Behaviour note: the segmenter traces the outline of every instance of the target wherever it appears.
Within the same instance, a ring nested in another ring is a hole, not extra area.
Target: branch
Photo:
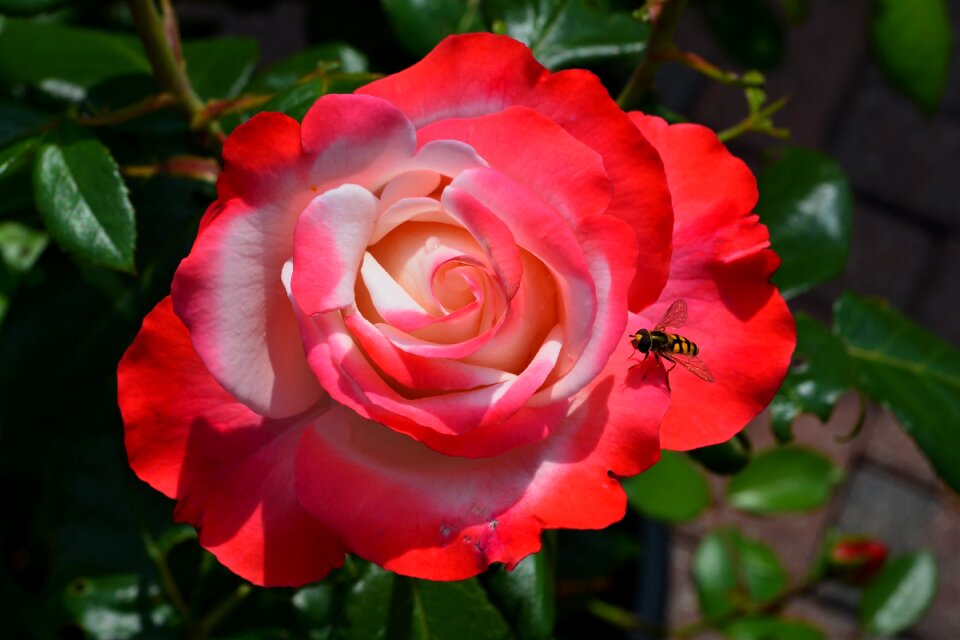
[[[631,75],[616,102],[625,110],[637,106],[653,87],[658,69],[664,60],[663,52],[674,50],[673,36],[689,0],[649,0],[644,8],[650,19],[652,27],[645,54]]]

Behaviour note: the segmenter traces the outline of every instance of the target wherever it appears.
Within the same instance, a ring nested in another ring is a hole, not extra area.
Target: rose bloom
[[[757,199],[755,178],[706,128],[621,112],[594,75],[578,70],[550,73],[535,61],[528,47],[506,37],[478,34],[447,38],[419,64],[348,94],[321,97],[300,123],[278,113],[258,113],[226,140],[217,200],[204,216],[192,250],[176,271],[171,294],[153,309],[119,366],[119,396],[130,463],[140,478],[177,501],[176,519],[198,527],[200,543],[234,572],[259,585],[299,585],[322,577],[350,552],[401,574],[446,581],[474,576],[495,562],[511,567],[540,548],[543,529],[600,529],[624,517],[626,499],[618,478],[638,474],[656,462],[661,448],[684,450],[728,440],[767,405],[784,377],[795,342],[794,321],[769,279],[778,264],[765,227],[750,213]],[[679,367],[668,375],[654,358],[631,360],[630,333],[654,326],[677,298],[687,301],[690,318],[679,333],[695,342],[717,381],[711,385]]]

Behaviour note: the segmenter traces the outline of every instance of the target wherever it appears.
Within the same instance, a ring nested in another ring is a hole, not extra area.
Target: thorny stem
[[[173,95],[179,108],[188,119],[191,129],[206,128],[215,140],[222,142],[223,134],[218,123],[206,120],[202,117],[205,107],[204,103],[192,87],[180,50],[180,38],[175,16],[169,0],[161,0],[162,13],[158,11],[154,0],[127,0],[127,4],[156,81],[162,91]]]
[[[663,52],[675,49],[673,36],[689,0],[648,0],[646,7],[651,17],[652,27],[646,50],[640,62],[631,75],[617,99],[618,105],[625,110],[637,107],[653,87],[658,69],[664,60]]]

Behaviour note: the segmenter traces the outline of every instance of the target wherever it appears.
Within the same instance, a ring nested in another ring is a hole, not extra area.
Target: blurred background
[[[3,569],[0,600],[14,637],[85,637],[70,604],[71,592],[86,606],[138,586],[138,576],[152,572],[151,552],[170,549],[176,571],[198,573],[207,593],[230,592],[236,579],[209,566],[212,560],[188,540],[191,532],[170,526],[172,504],[136,480],[126,466],[112,370],[145,313],[168,290],[172,270],[191,242],[197,215],[213,197],[212,186],[162,178],[130,183],[142,238],[164,240],[137,248],[144,286],[135,289],[85,267],[77,273],[59,250],[48,250],[18,288],[0,330],[0,487],[6,507],[0,529]],[[867,0],[799,0],[782,2],[703,0],[692,5],[677,31],[678,44],[727,70],[762,70],[770,99],[789,96],[789,103],[773,117],[777,127],[789,129],[792,143],[824,152],[837,160],[852,189],[854,217],[849,259],[840,278],[793,298],[790,306],[829,323],[832,303],[844,289],[882,297],[919,324],[960,345],[960,52],[953,50],[946,93],[938,109],[928,113],[890,87],[870,55]],[[808,416],[794,424],[795,439],[824,451],[849,471],[826,508],[809,514],[763,518],[725,507],[720,480],[712,480],[715,506],[695,522],[651,533],[633,517],[622,530],[669,540],[668,562],[658,569],[667,577],[666,617],[672,626],[698,620],[696,593],[689,575],[691,555],[706,531],[729,523],[775,547],[795,579],[811,564],[827,531],[853,532],[883,539],[894,553],[930,548],[939,563],[940,590],[927,616],[902,638],[950,640],[960,637],[960,499],[941,482],[915,444],[884,410],[871,405],[857,437],[845,438],[857,423],[858,399],[846,395],[827,424]],[[229,35],[256,38],[261,69],[318,43],[343,42],[366,54],[370,71],[389,73],[411,64],[436,40],[431,33],[402,37],[404,14],[385,11],[390,2],[216,1],[176,1],[184,39]],[[657,77],[659,97],[666,109],[719,131],[739,123],[747,113],[743,90],[714,82],[682,65],[667,63]],[[800,597],[786,612],[820,624],[829,638],[858,638],[855,591],[833,583]],[[271,615],[286,616],[290,593],[257,591],[248,610],[265,612],[256,623],[236,613],[226,627],[229,637],[239,637]],[[161,637],[170,610],[156,607],[149,588],[127,605],[139,620],[132,636]],[[728,144],[762,176],[780,142],[764,134],[746,133]],[[75,23],[130,32],[120,5],[80,2]],[[594,67],[615,94],[635,60],[611,61]],[[756,450],[774,443],[764,415],[748,430]],[[107,134],[120,163],[137,157],[121,131]],[[960,4],[948,3],[954,32],[960,32]],[[110,583],[82,577],[123,574],[127,582]],[[569,629],[590,629],[588,617],[571,620]],[[435,10],[434,2],[421,1],[423,12]],[[574,543],[593,553],[589,539]],[[309,617],[309,607],[298,607],[297,615]],[[7,204],[19,195],[0,192]],[[562,617],[557,635],[566,634]]]

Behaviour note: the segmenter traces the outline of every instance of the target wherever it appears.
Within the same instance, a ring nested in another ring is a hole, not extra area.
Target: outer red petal
[[[120,363],[118,374],[119,402],[126,428],[126,444],[131,465],[139,477],[178,502],[176,519],[194,524],[200,531],[200,542],[234,572],[261,586],[301,585],[321,578],[332,568],[342,565],[345,547],[338,537],[303,509],[294,492],[292,461],[307,421],[303,418],[279,421],[264,419],[231,397],[210,375],[193,349],[187,330],[174,313],[168,296],[146,317],[141,332]]]
[[[363,87],[358,92],[386,98],[408,116],[419,129],[433,122],[450,118],[468,118],[499,112],[511,106],[527,106],[550,118],[583,144],[598,152],[613,183],[614,194],[607,212],[628,222],[636,235],[640,249],[636,276],[630,289],[630,309],[640,309],[655,301],[667,277],[673,221],[670,198],[660,160],[652,146],[619,108],[596,77],[586,71],[568,71],[552,74],[536,62],[530,50],[510,37],[488,34],[471,34],[446,38],[420,62],[409,68]]]
[[[633,120],[661,152],[677,210],[671,276],[658,303],[631,320],[639,327],[651,327],[676,298],[686,299],[689,310],[688,322],[678,332],[700,345],[700,358],[710,367],[717,382],[709,384],[679,368],[670,374],[673,400],[661,430],[661,445],[668,449],[685,450],[722,442],[734,435],[767,406],[784,379],[796,341],[794,321],[784,300],[769,280],[780,261],[769,248],[769,233],[750,212],[757,199],[756,181],[744,163],[731,155],[708,128],[695,125],[666,125],[660,118],[631,114]]]
[[[436,580],[464,579],[482,572],[494,561],[511,567],[540,548],[540,531],[552,528],[602,528],[624,516],[625,495],[613,475],[635,474],[658,459],[657,427],[669,399],[661,380],[653,373],[645,384],[634,386],[627,403],[609,400],[622,381],[611,376],[595,385],[557,430],[547,440],[493,458],[470,459],[445,456],[380,425],[362,419],[347,408],[331,414],[331,421],[307,430],[297,455],[297,491],[305,507],[333,527],[356,553],[398,573]]]

